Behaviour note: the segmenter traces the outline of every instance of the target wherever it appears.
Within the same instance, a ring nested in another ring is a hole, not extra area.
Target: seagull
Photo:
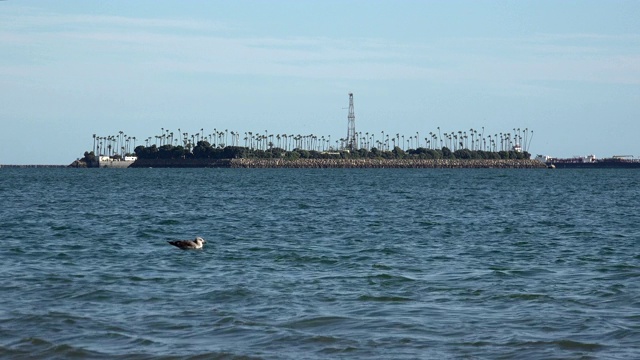
[[[168,241],[168,243],[177,247],[184,250],[193,249],[202,249],[204,243],[207,243],[204,239],[200,237],[197,237],[193,240],[184,240]]]

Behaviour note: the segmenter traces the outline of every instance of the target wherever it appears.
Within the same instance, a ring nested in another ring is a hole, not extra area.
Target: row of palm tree
[[[100,136],[93,134],[93,153],[103,156],[116,156],[114,155],[124,156],[127,154],[131,154],[136,145],[136,137],[126,135],[123,131],[119,131],[116,135]]]
[[[479,130],[472,128],[466,131],[442,132],[439,126],[436,132],[430,132],[423,139],[419,132],[407,136],[399,133],[391,134],[381,131],[379,136],[373,132],[356,132],[356,143],[352,144],[347,138],[336,139],[332,142],[331,135],[325,136],[278,133],[270,134],[267,130],[245,133],[214,128],[209,134],[202,127],[199,132],[193,133],[183,132],[179,127],[176,132],[161,127],[161,132],[144,140],[146,147],[170,145],[175,147],[180,146],[190,151],[201,141],[205,141],[215,148],[223,148],[227,146],[239,146],[242,140],[245,148],[253,150],[266,150],[278,148],[288,151],[295,149],[324,152],[329,151],[367,149],[365,150],[377,149],[381,151],[389,151],[397,147],[403,150],[416,149],[441,149],[445,147],[454,151],[461,150],[498,152],[515,150],[528,152],[534,131],[527,129],[515,128],[511,131],[485,135],[484,126]],[[124,156],[132,153],[136,146],[136,137],[127,136],[122,130],[115,135],[103,136],[93,135],[94,142],[93,149],[95,154],[112,156],[117,155]]]
[[[429,132],[429,136],[421,138],[419,132],[407,137],[398,133],[394,135],[381,131],[381,137],[377,141],[374,133],[358,133],[356,137],[357,141],[357,147],[369,150],[374,147],[380,150],[389,150],[397,146],[403,150],[423,148],[430,149],[439,149],[446,147],[455,151],[465,149],[473,151],[489,151],[493,152],[514,150],[519,151],[528,151],[533,134],[528,128],[523,129],[517,128],[513,128],[513,133],[509,132],[503,132],[485,136],[484,131],[484,127],[479,131],[473,128],[468,131],[446,132],[442,133],[439,126],[436,132]],[[343,143],[346,139],[340,139]]]

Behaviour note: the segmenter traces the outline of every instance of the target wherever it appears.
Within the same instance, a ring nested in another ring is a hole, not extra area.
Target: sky
[[[430,132],[454,132],[485,128],[485,134],[511,132],[514,128],[527,129],[533,134],[528,152],[559,157],[594,154],[599,157],[640,154],[640,1],[483,1],[338,0],[244,1],[200,1],[136,0],[91,1],[9,0],[0,2],[0,164],[68,164],[93,148],[93,134],[100,136],[123,134],[141,139],[158,135],[165,129],[190,133],[227,131],[326,136],[336,139],[347,136],[348,94],[353,92],[357,132],[376,134],[420,134],[422,139]]]

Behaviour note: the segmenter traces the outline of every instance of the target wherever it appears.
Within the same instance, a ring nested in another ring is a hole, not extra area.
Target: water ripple
[[[0,240],[0,277],[0,358],[178,359],[473,358],[585,358],[627,359],[640,357],[640,247],[640,227],[633,209],[640,201],[640,173],[633,171],[558,171],[382,169],[138,169],[93,171],[42,169],[0,169]],[[202,251],[181,251],[165,241],[202,236],[209,241]],[[89,183],[102,190],[79,194]]]

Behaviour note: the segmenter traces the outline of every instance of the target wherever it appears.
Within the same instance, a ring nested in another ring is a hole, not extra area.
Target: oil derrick
[[[353,99],[353,93],[349,93],[349,101],[348,124],[348,131],[346,141],[347,139],[347,149],[352,150],[357,150],[357,140],[355,128],[355,119]]]

